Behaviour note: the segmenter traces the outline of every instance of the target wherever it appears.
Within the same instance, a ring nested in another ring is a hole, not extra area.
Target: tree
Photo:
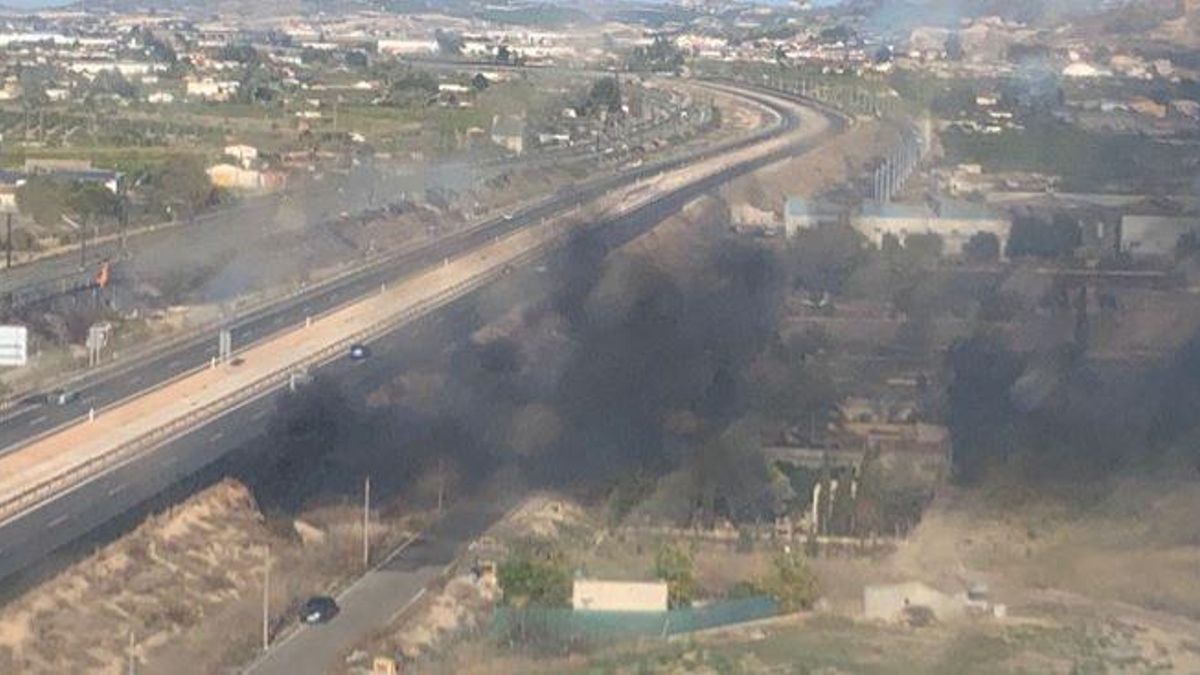
[[[1077,221],[1069,215],[1059,212],[1048,223],[1031,215],[1018,216],[1013,221],[1007,248],[1007,253],[1010,258],[1022,257],[1059,258],[1070,256],[1081,243],[1082,239],[1081,229]]]
[[[301,51],[300,57],[303,64],[308,65],[323,65],[330,63],[331,53],[327,50],[314,48],[305,46]]]
[[[398,70],[386,73],[384,79],[386,83],[385,98],[389,104],[397,106],[408,105],[417,102],[423,102],[438,92],[438,82],[430,73],[407,67]]]
[[[836,387],[828,371],[817,361],[810,358],[803,344],[788,346],[774,344],[764,350],[747,368],[745,375],[751,410],[768,422],[783,426],[798,424],[805,429],[822,430],[836,417],[838,398]],[[819,439],[809,439],[815,443]]]
[[[497,578],[503,594],[503,600],[506,605],[520,608],[529,606],[552,607],[564,607],[568,605],[571,593],[571,576],[568,564],[562,551],[549,541],[531,540],[516,547],[497,569]]]
[[[876,535],[886,531],[886,515],[884,511],[884,493],[887,488],[883,473],[883,468],[879,460],[880,453],[877,447],[868,449],[865,453],[860,466],[859,475],[860,476],[854,504],[854,534],[858,536]]]
[[[990,232],[977,232],[969,238],[963,247],[963,255],[969,262],[982,264],[995,262],[999,259],[1000,251],[1000,242],[998,237]]]
[[[1009,393],[1023,370],[1018,356],[995,340],[980,336],[956,342],[949,351],[948,360],[951,381],[947,389],[947,408],[946,421],[954,448],[954,469],[957,479],[972,483],[981,478],[990,465],[1006,460],[1012,453],[1017,442],[1017,410]]]
[[[612,114],[621,111],[621,93],[618,81],[615,77],[603,77],[594,82],[589,92],[587,102],[587,108],[593,110],[605,110]]]
[[[118,216],[120,207],[120,199],[106,187],[97,183],[81,182],[73,185],[68,191],[67,202],[69,209],[83,219],[91,221],[97,218],[114,218]]]
[[[500,64],[509,64],[512,58],[512,54],[510,48],[506,45],[502,44],[497,47],[495,58],[495,61]]]
[[[367,68],[369,64],[369,59],[367,53],[361,50],[355,50],[347,53],[344,58],[345,65],[350,68],[360,69]]]
[[[464,43],[462,36],[456,32],[436,29],[434,35],[438,48],[439,52],[448,56],[458,56],[462,54]]]
[[[1184,260],[1190,258],[1200,251],[1200,235],[1194,230],[1183,233],[1178,237],[1175,248],[1175,256],[1177,260]]]
[[[862,235],[849,226],[816,227],[800,231],[793,241],[792,247],[797,286],[812,290],[833,293],[839,293],[853,272],[868,259]]]
[[[663,544],[656,553],[655,562],[655,573],[657,578],[667,582],[668,586],[668,600],[671,607],[688,607],[697,597],[699,588],[694,576],[694,563],[691,555],[681,547],[673,544]]]
[[[948,60],[955,61],[961,61],[964,56],[964,52],[961,35],[956,32],[951,34],[946,38],[945,46],[946,56]]]
[[[30,216],[40,225],[47,226],[55,226],[61,223],[62,217],[68,207],[67,202],[68,196],[66,187],[51,180],[43,177],[32,177],[17,189],[16,197],[18,206],[21,212]]]
[[[684,58],[682,53],[669,38],[661,34],[655,36],[651,44],[647,46],[638,46],[634,48],[627,60],[626,66],[629,71],[662,71],[677,72],[682,65]]]
[[[252,63],[243,70],[236,94],[236,101],[244,103],[268,103],[275,98],[276,92],[271,75],[265,66],[260,63]]]
[[[227,44],[221,48],[218,54],[219,60],[236,62],[243,66],[259,65],[262,61],[261,54],[251,45],[247,44]]]
[[[150,200],[164,210],[182,209],[186,213],[194,213],[206,205],[212,197],[213,189],[200,157],[180,155],[170,158],[150,173],[148,182]]]
[[[916,264],[925,266],[933,264],[941,257],[944,249],[944,241],[940,234],[934,233],[912,233],[905,238],[904,247],[909,254],[913,257]]]
[[[117,70],[104,70],[97,74],[90,87],[92,93],[99,94],[109,94],[128,99],[136,98],[137,90],[135,86]]]
[[[150,29],[143,27],[139,27],[134,30],[140,37],[147,53],[153,60],[170,65],[174,65],[178,59],[177,54],[173,48],[166,42],[153,33]]]
[[[794,552],[788,552],[777,555],[773,561],[772,572],[760,586],[774,598],[784,612],[793,612],[811,608],[819,597],[819,586],[817,578],[802,556]]]

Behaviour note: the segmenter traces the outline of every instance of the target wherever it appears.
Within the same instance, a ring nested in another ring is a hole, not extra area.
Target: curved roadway
[[[373,292],[380,286],[473,249],[495,238],[579,204],[589,202],[622,185],[791,132],[802,125],[801,114],[812,128],[793,142],[770,153],[691,182],[637,208],[593,225],[612,246],[641,234],[695,198],[708,193],[735,177],[814,146],[843,126],[844,121],[835,115],[785,105],[749,92],[744,95],[775,110],[782,123],[753,136],[684,157],[648,164],[625,174],[590,182],[575,190],[561,192],[508,218],[499,218],[421,248],[386,259],[331,283],[263,309],[232,326],[235,346],[261,340],[317,314]],[[155,452],[71,488],[16,518],[0,525],[0,579],[31,567],[48,555],[208,465],[259,434],[273,403],[269,396],[235,410],[171,442],[170,452]],[[0,446],[14,448],[41,434],[41,429],[78,420],[90,406],[98,409],[178,376],[210,358],[216,351],[216,332],[205,333],[157,356],[83,384],[80,400],[73,405],[43,409],[46,419],[40,426],[29,423],[0,426]],[[457,544],[470,540],[477,532],[473,526],[447,535]],[[352,619],[341,623],[352,628]],[[340,365],[330,366],[335,375]]]

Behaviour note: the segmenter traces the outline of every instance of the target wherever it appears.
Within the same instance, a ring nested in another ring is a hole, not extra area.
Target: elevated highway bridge
[[[552,196],[509,217],[495,218],[419,249],[381,258],[308,292],[264,308],[233,326],[235,344],[243,345],[231,363],[211,365],[216,347],[215,331],[184,340],[134,366],[109,373],[82,388],[79,404],[48,412],[42,427],[28,424],[0,426],[0,558],[0,578],[22,571],[56,550],[223,456],[262,431],[271,395],[286,386],[292,374],[342,361],[350,344],[374,340],[489,283],[515,268],[547,255],[575,233],[592,229],[614,245],[639,235],[695,198],[709,193],[730,179],[785,157],[812,148],[847,124],[845,118],[796,100],[716,83],[689,83],[716,96],[736,96],[760,108],[774,121],[764,128],[686,156],[646,164],[618,176],[603,178]]]

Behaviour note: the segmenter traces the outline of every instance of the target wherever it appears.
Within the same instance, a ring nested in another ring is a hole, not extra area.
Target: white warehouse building
[[[915,234],[935,234],[940,236],[943,242],[945,256],[961,256],[965,244],[977,233],[990,233],[996,236],[1003,253],[1011,228],[1011,222],[1008,218],[994,213],[980,205],[961,202],[942,202],[936,210],[924,205],[907,205],[871,203],[863,207],[862,212],[853,219],[853,226],[877,246],[881,246],[886,235],[893,235],[903,244],[908,236]]]

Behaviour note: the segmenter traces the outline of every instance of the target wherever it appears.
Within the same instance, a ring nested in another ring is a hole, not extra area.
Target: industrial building
[[[994,213],[981,205],[963,202],[941,202],[936,206],[899,204],[872,202],[865,205],[862,210],[853,220],[852,225],[875,245],[881,246],[886,235],[893,235],[903,244],[908,236],[916,234],[935,234],[940,236],[944,244],[943,253],[948,256],[958,256],[962,254],[964,245],[977,233],[991,233],[999,239],[1001,251],[1005,248],[1012,222],[1008,218]]]
[[[821,226],[842,224],[846,217],[846,209],[830,203],[798,197],[788,197],[785,203],[784,216],[785,233],[789,238],[795,236],[797,232]]]
[[[1150,259],[1170,258],[1174,256],[1181,237],[1189,233],[1200,236],[1200,216],[1125,215],[1121,218],[1120,247],[1122,252],[1135,258]]]

